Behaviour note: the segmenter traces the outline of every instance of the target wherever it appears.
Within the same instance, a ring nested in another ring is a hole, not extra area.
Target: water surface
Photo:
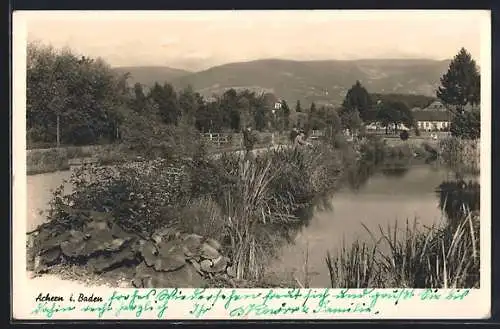
[[[408,219],[412,226],[416,218],[418,226],[424,225],[428,226],[445,220],[439,207],[439,199],[436,194],[435,190],[441,182],[450,179],[454,179],[454,174],[446,169],[430,165],[421,164],[392,171],[388,170],[371,173],[369,177],[358,183],[359,188],[355,191],[350,186],[346,186],[334,194],[331,200],[332,209],[316,211],[308,226],[302,229],[296,238],[294,244],[286,246],[280,254],[278,260],[270,267],[270,274],[289,279],[297,278],[303,284],[305,280],[305,272],[309,272],[309,282],[311,287],[330,287],[330,280],[325,260],[327,249],[334,256],[344,242],[347,247],[355,240],[359,239],[368,242],[373,241],[362,223],[372,232],[380,235],[379,225],[386,230],[389,224],[393,228],[397,221],[398,227],[405,228]],[[308,255],[307,270],[305,264],[306,254]]]

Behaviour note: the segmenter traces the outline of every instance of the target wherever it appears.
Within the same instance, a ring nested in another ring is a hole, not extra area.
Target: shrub
[[[110,212],[120,226],[129,231],[145,235],[151,234],[154,230],[166,225],[174,224],[178,217],[178,210],[174,205],[183,205],[188,198],[189,180],[183,167],[172,163],[166,160],[156,160],[115,165],[115,168],[105,167],[83,166],[75,171],[70,180],[74,189],[73,194],[62,196],[62,187],[56,190],[49,214],[49,218],[55,223],[59,223],[70,230],[73,225],[77,226],[81,224],[76,221],[67,221],[68,209],[82,209],[101,212]]]

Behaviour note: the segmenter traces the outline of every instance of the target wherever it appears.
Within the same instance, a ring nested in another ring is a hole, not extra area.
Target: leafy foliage
[[[103,60],[80,57],[66,49],[59,51],[47,46],[29,43],[27,53],[27,124],[28,144],[35,142],[55,142],[57,131],[57,117],[60,117],[60,129],[61,143],[78,145],[99,143],[103,140],[112,141],[117,138],[118,127],[122,118],[121,111],[128,100],[126,88],[124,84],[125,76],[117,76]]]
[[[400,102],[383,102],[378,105],[377,118],[386,129],[386,134],[389,125],[393,125],[396,132],[399,125],[403,124],[409,127],[414,126],[413,121],[414,122],[412,114],[410,110],[404,103]]]

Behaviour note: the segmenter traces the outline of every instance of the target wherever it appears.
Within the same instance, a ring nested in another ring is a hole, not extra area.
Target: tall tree
[[[134,97],[132,101],[132,109],[139,113],[145,110],[147,102],[147,98],[145,94],[144,95],[143,85],[138,82],[134,84]]]
[[[194,92],[193,88],[189,84],[189,86],[180,92],[179,97],[179,104],[182,114],[182,118],[185,123],[190,126],[194,125],[196,119],[196,113],[199,107],[203,104],[203,100],[200,94]]]
[[[283,121],[284,129],[287,130],[290,128],[290,117],[291,111],[286,101],[282,99],[281,104],[281,108],[283,117]]]
[[[348,91],[343,101],[342,106],[345,110],[356,111],[359,113],[359,117],[364,121],[367,120],[367,116],[372,106],[372,101],[370,96],[366,89],[361,85],[360,81],[356,81],[356,82]]]
[[[151,91],[151,97],[156,104],[158,109],[158,113],[166,124],[173,125],[177,125],[179,122],[182,113],[178,103],[177,95],[172,85],[166,82],[162,86],[156,83]]]
[[[456,110],[456,112],[463,112],[464,108],[467,104],[474,105],[478,105],[480,102],[480,75],[475,60],[473,60],[470,53],[465,48],[461,48],[458,54],[455,55],[449,66],[448,70],[440,79],[441,84],[436,93],[438,98],[451,109]]]
[[[295,112],[299,113],[303,111],[302,110],[300,100],[297,100],[295,108]]]
[[[477,66],[471,55],[465,48],[461,48],[458,54],[454,57],[449,66],[448,70],[441,78],[441,84],[436,93],[437,97],[445,104],[452,113],[452,120],[450,130],[453,136],[456,136],[469,139],[475,139],[480,137],[480,110],[474,107],[480,104],[480,74]],[[472,111],[465,111],[466,105],[473,105]]]

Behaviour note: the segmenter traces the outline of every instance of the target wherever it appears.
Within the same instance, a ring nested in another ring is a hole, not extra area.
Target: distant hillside
[[[150,86],[157,82],[163,83],[164,81],[170,82],[174,80],[184,76],[193,73],[185,70],[178,69],[162,66],[144,66],[142,67],[138,66],[136,67],[118,67],[114,68],[115,71],[121,74],[129,72],[131,74],[130,83],[133,84],[136,82],[139,82],[145,85]]]
[[[387,94],[380,94],[374,93],[376,94],[371,94],[371,98],[374,103],[378,101],[389,102],[402,102],[406,104],[410,109],[417,108],[417,107],[423,109],[428,107],[432,103],[436,100],[436,96],[431,96],[408,94],[395,94],[391,93]]]
[[[318,61],[299,61],[270,59],[221,65],[203,71],[182,76],[172,81],[177,88],[183,88],[189,84],[205,96],[221,93],[228,88],[245,88],[273,92],[279,97],[286,99],[289,103],[293,103],[298,99],[305,104],[312,102],[337,104],[341,102],[347,91],[356,81],[360,80],[370,93],[414,94],[419,95],[434,96],[440,78],[447,70],[450,61],[440,61],[421,59],[385,59],[342,61],[338,60]]]

